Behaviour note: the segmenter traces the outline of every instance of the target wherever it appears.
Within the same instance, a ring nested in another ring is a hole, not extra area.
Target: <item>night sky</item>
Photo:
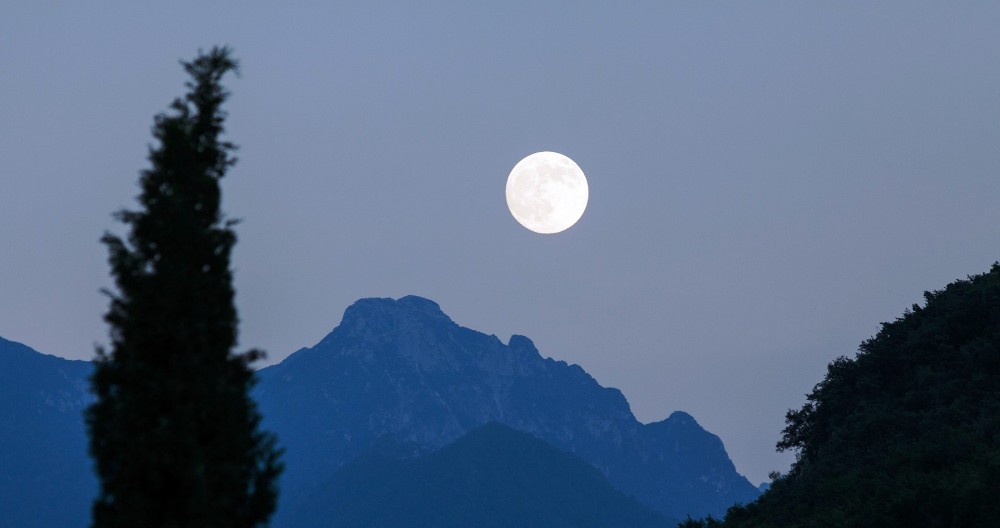
[[[543,355],[581,365],[602,384],[620,388],[642,422],[664,419],[672,410],[685,410],[722,438],[739,471],[758,483],[772,470],[786,470],[793,455],[774,453],[787,408],[798,408],[833,358],[847,354],[931,290],[987,269],[1000,255],[1000,2],[636,2],[627,4],[579,2],[300,2],[172,2],[168,5],[5,0],[0,27],[0,336],[73,360],[93,358],[95,343],[107,343],[105,287],[111,286],[101,233],[125,233],[110,213],[134,205],[154,117],[186,90],[180,63],[215,45],[232,45],[243,75],[226,79],[231,92],[226,138],[240,145],[239,162],[224,180],[224,210],[242,220],[233,259],[243,348],[264,347],[272,363],[323,338],[357,298],[419,295],[435,300],[457,323],[507,340],[514,333],[530,336]],[[508,172],[525,155],[547,149],[574,158],[589,178],[590,205],[578,224],[561,234],[539,235],[522,228],[508,212],[503,195]]]

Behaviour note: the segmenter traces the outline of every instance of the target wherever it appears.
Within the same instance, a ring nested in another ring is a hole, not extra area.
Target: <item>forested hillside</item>
[[[894,322],[884,323],[878,335],[864,342],[855,358],[840,357],[829,365],[826,377],[814,389],[801,409],[789,412],[779,449],[794,449],[799,457],[788,474],[774,481],[769,491],[749,505],[731,508],[724,521],[687,522],[685,526],[766,527],[828,526],[873,527],[1000,527],[1000,289],[1000,264],[994,264],[990,272],[952,283],[941,291],[925,292],[925,306],[915,305]]]

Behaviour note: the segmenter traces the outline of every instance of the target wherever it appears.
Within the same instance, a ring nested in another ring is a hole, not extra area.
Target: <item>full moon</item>
[[[589,188],[585,175],[578,165],[569,157],[553,152],[539,152],[530,155],[518,162],[511,171],[506,184],[506,200],[512,215],[522,226],[537,233],[550,234],[562,232],[576,223],[584,213],[589,199]]]

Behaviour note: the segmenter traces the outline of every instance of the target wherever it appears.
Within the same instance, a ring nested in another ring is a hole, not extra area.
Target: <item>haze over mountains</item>
[[[615,490],[670,518],[723,514],[728,506],[754,499],[760,492],[736,471],[719,438],[701,428],[692,416],[676,411],[660,422],[643,425],[636,420],[620,390],[602,387],[580,367],[542,357],[528,338],[514,335],[509,342],[456,325],[433,301],[411,296],[398,299],[362,299],[347,309],[340,325],[314,347],[300,350],[277,365],[261,369],[254,394],[265,418],[264,427],[275,431],[286,450],[279,509],[271,525],[280,528],[295,528],[327,511],[334,498],[322,498],[323,491],[333,489],[346,464],[354,468],[379,445],[408,445],[410,459],[419,454],[423,470],[436,475],[435,462],[448,459],[440,450],[492,421],[528,434],[590,464]],[[43,355],[15,343],[0,340],[1,400],[0,440],[11,447],[0,460],[0,526],[77,526],[85,524],[95,490],[80,413],[88,401],[87,380],[90,364]],[[504,437],[505,429],[493,427],[485,430]],[[623,505],[612,495],[601,495],[611,504]],[[524,504],[525,511],[541,511],[542,506]],[[60,503],[59,511],[33,516]],[[505,465],[519,468],[516,456]]]

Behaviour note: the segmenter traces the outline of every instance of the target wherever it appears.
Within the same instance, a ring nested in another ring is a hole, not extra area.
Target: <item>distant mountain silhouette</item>
[[[421,458],[400,457],[410,450],[395,444],[382,442],[342,468],[292,514],[294,525],[339,528],[367,527],[372,528],[625,528],[673,528],[677,523],[615,490],[594,467],[526,433],[517,432],[496,422],[478,428],[431,455]]]
[[[720,440],[700,427],[692,417],[678,411],[659,423],[644,425],[636,420],[620,390],[602,387],[580,367],[541,357],[529,338],[514,335],[506,346],[499,339],[456,325],[433,301],[413,296],[398,299],[362,299],[347,309],[340,325],[313,348],[299,350],[281,363],[261,370],[256,394],[267,428],[276,431],[286,450],[281,505],[273,523],[276,528],[293,527],[285,512],[294,511],[336,470],[370,448],[378,437],[388,436],[430,450],[447,445],[473,429],[492,421],[533,435],[592,464],[619,490],[671,517],[720,515],[732,504],[752,500],[759,494],[756,488],[737,473]]]
[[[85,526],[89,518],[91,502],[96,493],[97,485],[91,471],[91,462],[87,455],[87,443],[81,411],[91,400],[86,379],[91,369],[89,362],[68,360],[39,353],[24,345],[0,338],[0,526],[26,528]]]
[[[347,309],[341,324],[315,347],[296,352],[277,365],[260,370],[255,394],[265,418],[264,426],[278,433],[287,467],[281,482],[281,505],[272,525],[276,528],[299,528],[287,512],[302,511],[339,469],[386,438],[417,453],[431,453],[492,421],[530,434],[593,465],[616,489],[673,518],[723,513],[728,505],[756,498],[757,490],[736,472],[719,438],[703,430],[691,416],[677,411],[659,423],[639,424],[619,390],[602,387],[580,367],[541,357],[528,338],[514,335],[506,346],[498,338],[458,326],[431,301],[413,296],[400,299],[362,299]],[[86,525],[97,486],[89,460],[82,412],[91,400],[88,378],[93,365],[41,354],[23,345],[0,338],[0,527],[55,528]]]

